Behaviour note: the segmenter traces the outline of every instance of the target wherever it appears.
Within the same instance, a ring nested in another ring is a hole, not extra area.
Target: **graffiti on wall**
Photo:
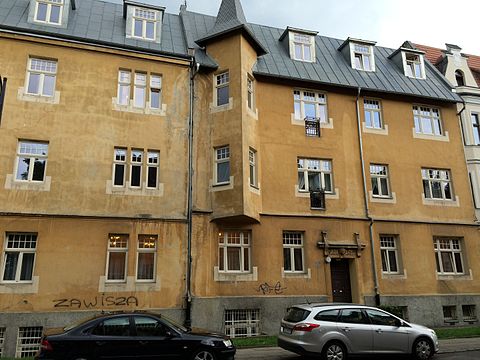
[[[133,306],[138,307],[138,299],[134,296],[130,296],[126,297],[122,296],[117,297],[113,296],[106,296],[102,294],[102,296],[96,296],[93,298],[88,299],[82,298],[69,298],[57,299],[53,300],[54,306],[56,308],[74,308],[79,309],[83,308],[88,309],[102,307],[114,307],[126,306],[124,307]]]
[[[283,294],[283,291],[286,290],[286,287],[282,287],[282,285],[280,281],[274,284],[276,285],[271,285],[267,282],[260,284],[256,290],[258,292],[264,293],[262,294],[264,295],[271,294],[280,295],[278,294]]]

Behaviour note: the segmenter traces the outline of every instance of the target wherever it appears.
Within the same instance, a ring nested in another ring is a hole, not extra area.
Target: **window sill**
[[[473,278],[471,270],[469,270],[469,272],[465,274],[442,274],[436,273],[436,279],[440,281],[468,281],[473,280]]]
[[[285,271],[283,267],[281,269],[282,274],[282,278],[303,279],[311,279],[311,270],[309,267],[306,272],[295,272]]]
[[[369,192],[369,196],[370,202],[375,203],[394,204],[396,204],[397,203],[396,198],[396,193],[394,192],[392,192],[391,197],[380,197],[374,196],[371,190]]]
[[[249,187],[249,191],[257,195],[260,195],[261,194],[259,186],[255,186],[250,184]]]
[[[49,104],[59,104],[60,102],[60,93],[59,91],[55,91],[54,96],[50,96],[34,95],[26,93],[24,87],[20,87],[18,90],[17,99],[21,101]]]
[[[106,194],[111,195],[131,196],[158,197],[164,197],[164,184],[162,183],[158,184],[158,189],[147,189],[145,183],[143,188],[130,188],[126,186],[122,187],[112,186],[112,180],[107,180],[106,185]]]
[[[133,276],[128,276],[125,282],[113,282],[106,280],[106,276],[101,276],[99,279],[99,284],[98,291],[102,293],[128,292],[138,292],[161,291],[161,282],[158,276],[154,282],[147,282],[139,281]]]
[[[150,102],[146,101],[145,107],[141,108],[133,106],[133,100],[130,100],[128,105],[122,105],[118,104],[117,98],[112,98],[112,109],[115,111],[125,112],[138,114],[149,115],[160,116],[165,117],[167,110],[167,104],[162,104],[160,109],[150,108]]]
[[[211,114],[215,113],[232,110],[233,108],[233,99],[231,96],[228,103],[223,105],[218,106],[213,103],[210,103],[209,109]]]
[[[39,286],[39,276],[33,276],[32,281],[28,282],[0,282],[0,294],[37,294]]]
[[[424,134],[420,133],[420,134],[416,132],[415,128],[412,128],[413,133],[413,137],[419,139],[428,140],[441,141],[445,142],[449,142],[449,135],[448,130],[447,132],[446,130],[444,135],[434,135]]]
[[[252,273],[235,273],[223,272],[219,271],[218,266],[214,266],[214,282],[251,282],[258,281],[258,267],[252,267]]]
[[[374,134],[379,135],[385,135],[385,136],[389,134],[388,127],[388,125],[384,125],[384,128],[377,128],[367,127],[366,123],[364,121],[362,124],[363,132],[366,133]]]
[[[210,192],[215,192],[228,190],[232,190],[234,187],[234,176],[230,176],[230,180],[228,183],[222,184],[215,184],[211,179],[210,182],[209,186],[210,188]]]
[[[248,100],[247,102],[247,114],[251,117],[256,120],[258,120],[258,110],[257,108],[253,109],[248,106]]]
[[[45,181],[41,182],[31,182],[15,181],[13,175],[14,174],[7,174],[4,188],[7,190],[31,191],[36,191],[49,192],[51,187],[51,177],[47,176],[45,177]]]
[[[426,199],[424,194],[422,192],[422,201],[423,205],[430,206],[452,207],[460,207],[460,203],[458,195],[457,197],[456,195],[455,200],[439,199]]]
[[[387,280],[406,280],[407,278],[407,273],[405,269],[404,272],[395,274],[393,273],[386,273],[382,272],[381,277],[382,279]]]
[[[295,118],[295,114],[293,112],[291,115],[291,124],[293,125],[305,127],[305,122],[303,119],[299,119]],[[334,129],[334,122],[333,118],[329,118],[328,121],[329,122],[320,122],[320,128],[323,129]]]

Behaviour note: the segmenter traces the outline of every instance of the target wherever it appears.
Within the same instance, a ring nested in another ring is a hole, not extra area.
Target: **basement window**
[[[19,327],[18,332],[16,350],[15,358],[21,358],[32,357],[36,355],[40,347],[43,328],[40,326],[36,326],[34,327]]]
[[[449,306],[443,306],[443,310],[444,322],[449,323],[454,323],[458,322],[457,311],[456,312],[456,307],[455,305]]]
[[[260,309],[239,309],[237,310],[225,310],[225,319],[224,323],[225,327],[225,334],[233,338],[246,337],[251,337],[260,335]]]

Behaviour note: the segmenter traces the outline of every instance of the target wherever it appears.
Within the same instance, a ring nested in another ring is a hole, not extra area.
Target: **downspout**
[[[375,302],[377,306],[380,305],[380,295],[379,291],[378,278],[376,270],[376,264],[373,229],[374,221],[372,218],[371,219],[368,199],[367,184],[365,169],[365,164],[363,146],[363,141],[361,125],[360,109],[359,104],[359,100],[361,92],[361,87],[358,87],[358,91],[356,99],[356,108],[357,122],[359,141],[359,147],[361,164],[362,172],[363,188],[364,198],[364,204],[366,216],[369,221],[369,233],[371,253],[375,296]]]
[[[6,89],[7,82],[7,78],[2,78],[0,75],[0,126],[1,124],[3,109],[3,107],[5,99]]]

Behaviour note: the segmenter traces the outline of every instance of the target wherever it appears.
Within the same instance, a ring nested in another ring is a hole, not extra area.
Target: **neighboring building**
[[[419,49],[425,52],[427,59],[445,76],[455,89],[457,94],[462,97],[463,103],[458,103],[458,110],[461,115],[463,140],[465,148],[465,152],[474,203],[476,211],[476,219],[480,222],[480,56],[470,55],[461,53],[461,48],[455,45],[450,44],[446,44],[446,50],[431,47],[422,45],[414,45]]]
[[[480,264],[475,263],[479,235],[457,114],[457,103],[461,101],[441,74],[424,59],[424,53],[406,44],[397,50],[376,47],[374,42],[351,38],[345,41],[319,36],[316,32],[294,28],[280,29],[247,23],[239,0],[223,0],[217,17],[190,12],[183,6],[178,15],[166,13],[164,8],[126,0],[122,6],[98,0],[2,0],[0,7],[0,75],[8,79],[0,127],[0,228],[1,268],[0,291],[0,353],[25,357],[35,352],[43,328],[58,326],[101,310],[144,309],[157,310],[196,326],[212,328],[236,337],[275,333],[286,308],[301,301],[341,301],[400,306],[411,320],[431,325],[476,322],[480,298]]]

